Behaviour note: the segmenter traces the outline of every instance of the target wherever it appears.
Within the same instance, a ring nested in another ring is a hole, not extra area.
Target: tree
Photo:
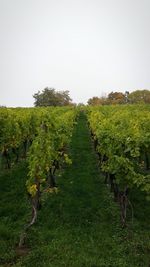
[[[87,105],[95,105],[93,106],[98,105],[103,105],[107,103],[105,103],[106,99],[102,97],[102,98],[97,97],[93,97],[89,99],[87,103],[89,104]]]
[[[150,90],[143,89],[145,90],[137,90],[129,94],[128,99],[130,103],[149,103],[150,105]]]
[[[72,104],[72,100],[69,95],[69,91],[68,90],[62,91],[57,91],[53,88],[48,88],[47,86],[41,93],[39,90],[37,94],[36,92],[33,96],[35,100],[34,104],[37,108],[38,105],[39,107],[44,106],[64,106]]]
[[[124,94],[121,92],[111,92],[110,94],[109,92],[108,99],[110,103],[111,104],[122,104],[126,102],[126,98],[125,94]]]

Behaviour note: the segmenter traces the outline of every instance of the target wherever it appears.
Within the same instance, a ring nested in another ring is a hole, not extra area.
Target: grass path
[[[60,190],[59,194],[47,196],[42,209],[39,213],[38,221],[35,226],[31,228],[28,239],[28,246],[30,251],[25,257],[17,258],[12,265],[6,264],[0,266],[33,267],[121,267],[149,267],[143,261],[142,255],[137,253],[132,245],[132,240],[126,240],[127,235],[126,230],[122,231],[119,222],[119,211],[117,205],[112,201],[112,197],[103,182],[103,178],[99,172],[97,158],[93,146],[88,128],[86,119],[84,114],[81,114],[74,131],[70,147],[73,164],[67,167],[62,175],[58,180]],[[28,214],[29,210],[24,204],[24,209]],[[21,223],[15,225],[18,230]]]

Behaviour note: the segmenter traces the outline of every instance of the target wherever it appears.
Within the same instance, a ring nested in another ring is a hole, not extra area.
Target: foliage
[[[147,89],[143,90],[137,90],[129,94],[128,99],[129,102],[132,103],[143,103],[150,104],[150,90],[146,90]]]
[[[89,99],[87,103],[92,106],[109,105],[124,104],[128,103],[132,104],[137,103],[142,103],[149,104],[150,102],[150,91],[148,90],[137,90],[131,93],[130,94],[127,90],[125,93],[119,92],[113,92],[109,93],[107,97],[97,97],[95,96]]]
[[[136,185],[138,187],[147,194],[148,198],[150,195],[150,183],[149,176],[144,170],[150,168],[148,151],[150,151],[150,112],[148,106],[132,106],[118,106],[114,107],[112,106],[99,109],[91,108],[88,116],[91,129],[95,140],[97,140],[97,150],[101,158],[101,166],[102,170],[111,175],[115,176],[116,183],[122,188],[128,187],[132,188]]]
[[[68,90],[64,91],[57,91],[53,88],[48,88],[47,86],[42,92],[38,91],[39,92],[33,95],[33,96],[35,100],[34,105],[37,107],[55,106],[65,106],[70,105],[72,104],[71,100],[72,101],[69,95],[69,91]]]
[[[20,246],[24,245],[27,229],[37,220],[37,211],[41,206],[41,195],[44,191],[45,187],[49,187],[55,189],[56,185],[56,180],[55,173],[57,169],[61,167],[64,163],[71,164],[71,160],[66,151],[66,147],[69,143],[72,135],[72,132],[77,113],[75,109],[70,107],[65,107],[53,108],[49,108],[7,109],[1,110],[0,122],[2,127],[0,129],[0,149],[2,153],[2,156],[6,158],[8,168],[11,168],[11,152],[14,151],[17,155],[17,160],[19,156],[18,151],[23,144],[26,144],[26,151],[28,148],[27,159],[29,172],[28,174],[29,178],[26,182],[27,191],[31,201],[32,209],[32,215],[30,223],[25,228],[25,230],[20,237],[19,247]]]
[[[97,97],[93,97],[89,99],[87,103],[89,104],[87,105],[97,106],[98,105],[102,105],[104,102],[105,101],[101,98]]]
[[[130,205],[132,212],[132,219],[133,217],[133,210],[132,205],[129,199],[129,192],[132,191],[135,186],[145,193],[146,198],[150,200],[150,175],[149,171],[150,167],[150,153],[149,155],[150,147],[150,114],[149,107],[145,105],[136,106],[132,105],[128,105],[124,106],[112,106],[99,108],[91,108],[88,115],[90,125],[96,149],[99,156],[101,169],[104,173],[106,178],[105,179],[114,195],[114,199],[120,205],[120,214],[122,226],[125,227],[127,223],[127,207]]]
[[[124,94],[120,92],[112,92],[108,94],[108,102],[111,104],[124,104],[126,101],[125,94]]]
[[[108,97],[95,97],[95,96],[89,99],[87,103],[88,103],[88,105],[96,106],[103,105],[118,104],[124,104],[126,102],[126,98],[125,94],[124,94],[120,92],[112,92],[108,94]]]

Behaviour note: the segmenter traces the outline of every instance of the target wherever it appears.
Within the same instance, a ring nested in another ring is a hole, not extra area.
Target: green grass
[[[50,267],[148,267],[150,263],[150,226],[149,203],[145,201],[142,195],[137,190],[131,198],[134,202],[135,217],[133,227],[130,222],[128,229],[122,229],[120,225],[119,210],[117,204],[113,202],[112,196],[103,181],[104,179],[99,170],[97,157],[94,150],[87,124],[84,114],[80,114],[77,126],[75,127],[70,148],[73,163],[68,167],[66,167],[62,175],[58,177],[58,181],[60,192],[57,194],[48,194],[43,197],[43,206],[41,210],[38,214],[38,221],[30,230],[28,234],[27,247],[24,252],[25,256],[20,256],[16,246],[20,232],[30,215],[30,207],[25,195],[25,182],[27,178],[27,168],[26,163],[22,162],[9,171],[3,171],[0,177],[1,192],[0,190],[1,205],[0,216],[1,214],[0,233],[1,241],[0,246],[2,258],[1,266],[32,267],[41,267],[45,266]]]

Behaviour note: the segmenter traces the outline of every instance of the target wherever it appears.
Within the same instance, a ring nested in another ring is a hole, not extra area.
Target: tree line
[[[95,106],[102,105],[123,104],[128,104],[126,103],[132,104],[141,103],[150,104],[150,90],[145,89],[143,90],[136,90],[131,93],[130,94],[127,90],[125,93],[119,92],[112,92],[108,94],[108,96],[104,97],[92,96],[94,97],[88,99],[87,104]],[[72,102],[72,99],[71,99],[69,90],[59,91],[55,91],[57,90],[53,88],[45,87],[41,92],[39,91],[33,95],[34,101],[34,106],[36,107],[57,106],[76,106],[77,104]],[[83,103],[79,103],[78,106],[80,106],[84,105]],[[5,106],[0,105],[0,108],[5,108]]]
[[[119,92],[113,92],[109,93],[107,97],[101,97],[95,96],[89,99],[87,102],[88,105],[105,105],[120,104],[124,104],[131,103],[129,104],[140,103],[145,103],[150,104],[150,90],[149,90],[143,89],[145,90],[137,90],[130,93],[127,90],[125,93]],[[57,91],[53,88],[50,88],[46,87],[41,93],[39,90],[37,94],[36,92],[33,96],[35,100],[34,104],[36,107],[53,106],[66,106],[75,105],[70,97],[69,92],[68,90],[62,91]]]
[[[119,92],[113,92],[109,93],[107,97],[99,97],[95,96],[89,99],[87,103],[89,104],[87,105],[104,105],[121,104],[125,104],[129,103],[130,104],[143,103],[150,104],[150,90],[149,90],[143,89],[145,90],[137,90],[130,93],[127,90],[125,93]]]

